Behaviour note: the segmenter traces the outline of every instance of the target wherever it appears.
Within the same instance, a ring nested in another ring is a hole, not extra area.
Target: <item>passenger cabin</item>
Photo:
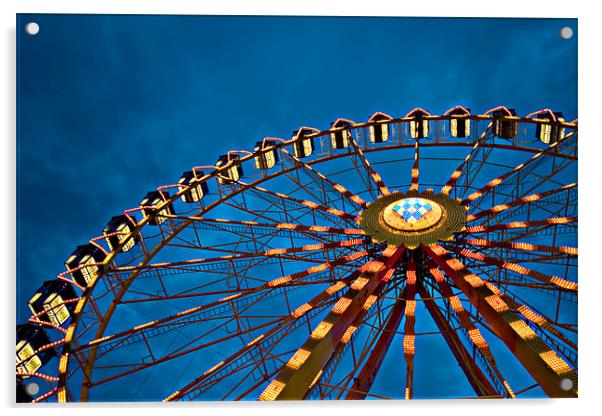
[[[235,182],[240,179],[243,175],[243,169],[241,164],[236,162],[241,158],[237,155],[228,153],[228,154],[220,156],[216,164],[217,168],[222,168],[227,167],[218,174],[218,179],[219,183],[225,184]]]
[[[159,225],[167,220],[167,215],[175,215],[175,211],[172,203],[164,203],[169,200],[170,196],[168,192],[156,190],[148,192],[144,198],[140,203],[140,207],[142,208],[142,213],[145,218],[148,218],[148,223],[151,225]],[[162,204],[164,204],[162,208],[158,208]]]
[[[106,254],[98,247],[90,243],[83,245],[79,245],[74,251],[65,263],[66,268],[70,273],[75,281],[81,286],[86,287],[90,281],[94,280],[101,274],[100,264],[106,259]]]
[[[116,250],[121,244],[121,251],[126,252],[132,249],[139,241],[139,234],[132,235],[135,226],[129,218],[125,215],[120,215],[112,217],[103,231],[104,235],[106,236],[106,240],[111,250]]]
[[[493,122],[494,134],[498,137],[506,139],[511,139],[517,136],[518,132],[518,123],[515,110],[513,110],[502,106],[488,112],[493,118]]]
[[[279,161],[279,157],[278,152],[275,146],[278,142],[275,140],[266,138],[256,143],[254,150],[256,153],[260,151],[265,150],[265,152],[255,156],[255,165],[257,169],[262,170],[267,170],[272,168]]]
[[[389,135],[390,125],[388,122],[393,118],[385,113],[377,112],[371,116],[367,121],[372,124],[369,127],[369,135],[371,143],[380,143],[385,142],[389,139]]]
[[[200,201],[209,191],[208,186],[206,181],[200,181],[204,174],[202,171],[187,171],[183,173],[178,181],[179,189],[182,190],[187,189],[182,195],[181,198],[185,203],[192,203]]]
[[[42,327],[38,325],[29,323],[22,325],[17,325],[16,336],[16,371],[21,374],[30,373],[35,373],[53,357],[57,354],[54,348],[49,348],[42,351],[38,351],[40,348],[49,344],[50,340]],[[23,378],[30,377],[24,375]]]
[[[351,140],[351,134],[350,127],[354,125],[354,122],[343,118],[338,118],[335,122],[331,123],[331,146],[335,149],[341,149],[348,148]]]
[[[562,140],[565,136],[565,128],[557,123],[563,123],[565,120],[562,112],[553,112],[550,110],[537,114],[537,118],[548,120],[550,123],[538,123],[536,127],[536,137],[542,142],[546,144],[552,144]]]
[[[404,118],[413,118],[413,120],[409,121],[410,135],[412,138],[417,139],[426,138],[429,133],[429,120],[424,118],[430,116],[429,112],[420,108],[416,108],[407,114]]]
[[[293,132],[293,137],[294,141],[293,145],[294,155],[298,158],[302,158],[312,155],[315,149],[313,137],[305,137],[311,134],[320,132],[318,129],[306,127],[303,127]]]
[[[470,113],[470,109],[465,108],[461,106],[457,106],[445,112],[445,115],[450,117],[449,124],[449,129],[450,133],[453,138],[461,138],[470,137],[471,127]]]
[[[37,319],[51,323],[57,326],[62,326],[71,316],[75,307],[75,302],[63,303],[64,301],[78,298],[73,287],[73,285],[63,280],[46,280],[29,301],[28,305],[31,311],[35,315],[40,314]]]

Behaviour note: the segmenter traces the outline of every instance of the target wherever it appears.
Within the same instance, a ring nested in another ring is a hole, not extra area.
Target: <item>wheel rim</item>
[[[148,383],[154,369],[190,356],[212,355],[191,372],[182,371],[163,397],[169,400],[197,399],[365,398],[387,396],[371,390],[388,351],[401,342],[404,358],[398,365],[407,370],[397,397],[414,398],[414,365],[417,338],[430,336],[416,331],[416,313],[432,320],[477,396],[514,397],[516,393],[505,377],[506,369],[496,361],[488,341],[501,339],[501,345],[520,342],[528,352],[511,351],[547,396],[572,396],[577,394],[575,325],[555,324],[533,304],[534,293],[557,300],[555,321],[576,301],[576,247],[559,244],[576,236],[576,187],[571,181],[576,159],[576,123],[563,123],[565,138],[551,145],[528,139],[543,119],[484,116],[465,117],[472,127],[470,139],[454,139],[445,134],[454,117],[411,114],[407,118],[353,123],[285,141],[271,138],[253,152],[232,152],[248,175],[228,182],[231,166],[222,166],[203,176],[202,181],[212,181],[212,193],[195,205],[178,202],[186,188],[178,191],[160,206],[177,205],[176,214],[163,215],[165,223],[151,227],[136,209],[125,211],[136,221],[132,231],[142,237],[135,250],[124,254],[119,246],[104,260],[104,273],[84,289],[66,332],[56,377],[52,376],[49,398],[56,394],[60,401],[96,399],[88,393],[133,378]],[[422,241],[422,245],[393,249],[379,239],[373,240],[358,223],[367,204],[392,191],[423,191],[429,188],[461,200],[468,209],[465,229],[452,231],[453,241]],[[441,163],[438,149],[468,149],[441,181],[420,182],[426,163]],[[167,276],[202,275],[217,263],[229,265],[201,283],[195,278],[168,289]],[[396,149],[404,150],[410,168],[401,170],[402,179],[393,182],[388,164],[401,163],[392,156]],[[517,122],[517,135],[510,141],[495,136],[494,125],[500,120]],[[315,154],[307,158],[294,157],[294,144],[308,137],[314,139]],[[528,156],[515,163],[501,163],[494,158],[495,150]],[[192,327],[211,326],[221,324],[198,339],[183,341]],[[286,304],[286,312],[244,315],[275,304]],[[389,143],[372,142],[378,129],[382,139],[385,125]],[[233,315],[209,316],[229,304]],[[499,172],[477,187],[479,174]],[[172,335],[176,345],[150,344]],[[553,244],[543,244],[536,240],[553,232]],[[224,344],[227,353],[221,361],[214,347]],[[137,325],[117,324],[131,313]],[[361,351],[360,358],[349,358],[355,342]],[[98,399],[109,399],[116,391],[108,388]],[[387,267],[376,272],[368,268],[380,261]],[[428,127],[428,136],[417,140],[411,135],[420,135],[423,127]],[[279,160],[271,167],[270,152],[276,152]],[[571,380],[568,391],[560,387],[562,380]],[[192,256],[190,252],[216,253],[212,256]],[[295,187],[285,192],[280,185],[283,181]],[[353,171],[357,181],[342,182]],[[471,308],[485,301],[489,310]],[[241,366],[242,358],[252,361],[252,367]],[[138,284],[154,274],[156,282]],[[466,336],[445,336],[451,329]],[[229,236],[221,244],[213,234]],[[339,369],[354,370],[342,377]],[[158,312],[144,304],[162,306]],[[135,368],[126,360],[137,358]],[[333,149],[346,141],[347,148]],[[559,197],[565,204],[562,216]],[[235,339],[241,347],[230,346]],[[341,172],[342,161],[349,165]],[[543,173],[551,165],[551,175]]]

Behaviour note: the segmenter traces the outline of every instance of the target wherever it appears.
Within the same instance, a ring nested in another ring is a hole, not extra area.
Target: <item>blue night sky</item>
[[[577,19],[486,19],[164,16],[53,15],[17,15],[18,213],[17,317],[20,322],[28,317],[27,301],[41,282],[64,270],[64,261],[76,246],[99,234],[110,217],[137,205],[148,190],[177,181],[181,172],[197,165],[213,164],[218,156],[231,149],[249,149],[263,137],[289,137],[293,130],[303,125],[325,128],[339,116],[362,122],[377,110],[399,117],[418,105],[437,115],[458,104],[481,113],[502,103],[523,115],[547,107],[563,112],[569,121],[577,117]],[[21,28],[32,19],[41,25],[37,36],[28,36]],[[572,26],[575,36],[567,41],[560,36],[561,27]]]

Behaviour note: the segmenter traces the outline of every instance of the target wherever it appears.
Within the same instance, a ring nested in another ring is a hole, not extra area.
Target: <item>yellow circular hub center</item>
[[[428,199],[417,197],[408,197],[393,202],[386,206],[382,213],[382,219],[387,226],[399,231],[417,231],[426,229],[436,224],[441,220],[443,213],[443,208],[438,203]]]

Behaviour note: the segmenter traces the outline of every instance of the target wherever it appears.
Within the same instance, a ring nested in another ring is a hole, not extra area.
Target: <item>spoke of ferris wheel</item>
[[[109,340],[101,339],[97,343],[93,344],[94,341],[82,346],[78,347],[76,351],[89,348],[94,348],[101,343],[104,347],[95,358],[97,360],[106,355],[121,347],[124,342],[129,346],[144,342],[148,351],[150,356],[153,357],[153,362],[145,363],[135,371],[142,370],[161,362],[155,359],[148,340],[156,336],[166,334],[182,328],[180,327],[205,322],[205,317],[194,320],[195,315],[187,315],[188,318],[182,322],[175,322],[171,320],[158,324],[154,323],[147,328],[141,328],[138,326],[132,329],[124,331],[117,336]],[[239,318],[235,314],[233,318],[221,315],[218,319],[228,319],[219,324],[215,325],[208,331],[201,334],[186,344],[172,351],[167,356],[174,354],[178,351],[184,350],[186,346],[202,339]],[[266,292],[260,292],[258,297],[253,298],[243,306],[238,309],[238,313],[243,313],[250,308],[265,298],[269,294]],[[210,310],[223,304],[224,298],[219,301],[211,304],[200,312],[205,312]],[[245,334],[239,331],[233,335],[233,338],[241,337]],[[117,375],[111,379],[125,376],[132,372]],[[193,349],[185,352],[185,354],[199,350]],[[177,358],[181,356],[179,354],[167,359]],[[159,329],[159,332],[152,332],[153,328]],[[278,318],[271,322],[277,322],[283,318]],[[92,375],[87,373],[86,377],[90,379]],[[220,342],[228,340],[232,338],[221,339]],[[204,348],[208,345],[200,345],[200,349]],[[233,311],[235,306],[229,305]],[[135,368],[135,363],[130,366]],[[141,336],[136,338],[139,333]]]
[[[304,278],[312,274],[345,264],[369,255],[368,251],[362,250],[339,258],[330,262],[326,262],[319,265],[311,267],[305,270],[274,279],[258,287],[247,289],[206,305],[199,306],[171,315],[167,317],[137,325],[135,328],[94,340],[73,350],[77,351],[88,347],[104,343],[126,336],[130,336],[136,332],[149,329],[166,323],[198,312],[221,303],[226,303],[244,296],[252,294],[258,291],[279,287],[293,281]]]
[[[406,364],[406,376],[405,399],[409,400],[413,398],[413,394],[415,343],[415,317],[416,303],[415,299],[416,291],[416,267],[414,262],[410,261],[406,267],[406,287],[404,301],[405,299],[405,310],[404,312],[405,318],[403,344],[404,357]]]
[[[491,291],[482,279],[474,274],[457,259],[453,257],[439,245],[422,248],[440,268],[441,267],[453,282],[465,295],[478,312],[487,322],[496,335],[501,339],[548,396],[555,397],[577,397],[577,373],[560,357],[495,293]],[[573,388],[568,391],[561,389],[561,380],[569,378],[573,383]]]
[[[250,209],[246,207],[246,203],[243,192],[243,205],[237,204],[232,204],[227,201],[223,202],[225,206],[234,208],[252,216],[253,220],[260,219],[274,224],[282,222],[282,220],[272,218],[268,211],[272,208],[275,208],[279,215],[284,215],[286,223],[297,223],[300,219],[308,214],[302,211],[295,217],[286,206],[287,200],[280,198],[271,201],[269,195],[257,191],[258,195],[252,195],[262,199],[269,203],[269,206],[262,210],[256,208]],[[334,242],[333,235],[324,234],[307,231],[296,231],[301,235],[306,238],[319,241],[328,242]],[[239,233],[241,240],[249,236],[243,233]],[[277,236],[282,230],[276,230],[273,236]],[[292,243],[294,241],[291,233],[288,233]],[[315,213],[317,212],[312,211],[312,215],[315,223]],[[253,228],[249,228],[251,235],[254,235]],[[280,202],[282,203],[282,208],[277,204]],[[325,215],[322,211],[316,211]],[[193,222],[195,225],[199,222]],[[334,222],[339,223],[336,219]]]
[[[559,317],[559,310],[561,306],[561,302],[557,302],[556,309],[556,317],[553,319],[547,316],[535,308],[531,304],[530,308],[537,314],[540,315],[549,322],[556,327],[570,332],[577,333],[576,326],[577,328],[577,323],[563,323],[558,321]],[[494,282],[500,287],[504,287],[503,295],[509,297],[520,305],[528,304],[529,302],[524,299],[511,289],[511,285],[507,285],[503,282],[499,283],[494,279],[489,278],[488,282],[492,283]],[[566,293],[568,292],[558,292],[558,294]]]
[[[192,341],[173,351],[168,355],[159,360],[153,359],[154,362],[143,364],[141,367],[133,369],[93,383],[90,386],[98,385],[135,372],[182,356],[216,344],[222,342],[238,337],[242,338],[243,335],[248,334],[252,331],[286,320],[289,316],[283,316],[264,325],[258,325],[254,327],[251,327],[233,334],[190,349],[184,350],[184,347],[192,343]],[[253,305],[247,305],[247,309]],[[332,286],[330,290],[334,290]],[[261,298],[256,301],[259,302]]]
[[[340,199],[329,198],[329,195],[326,190],[322,181],[318,182],[316,178],[307,174],[307,171],[301,171],[306,173],[311,180],[308,182],[303,181],[299,171],[297,170],[290,172],[283,170],[283,178],[287,178],[291,182],[294,187],[294,191],[290,192],[298,195],[299,192],[311,201],[316,201],[321,205],[335,208],[336,204],[341,204],[341,210],[345,212],[346,211],[354,212],[358,209],[355,205],[345,206],[343,197],[340,194]],[[318,185],[317,190],[315,185]]]
[[[560,253],[575,256],[579,253],[577,247],[559,246],[539,245],[522,242],[491,241],[484,239],[457,239],[456,242],[467,244],[474,246],[483,247],[504,248],[523,251],[533,251],[549,253]]]
[[[462,205],[467,205],[479,198],[501,184],[509,177],[535,161],[545,155],[553,154],[556,148],[557,147],[568,140],[573,136],[574,132],[571,132],[559,141],[551,145],[547,148],[537,153],[525,162],[522,163],[514,167],[513,169],[490,181],[485,186],[474,192],[462,201]]]
[[[306,400],[314,387],[318,384],[322,384],[321,378],[325,373],[327,368],[332,365],[335,366],[337,365],[333,362],[338,360],[344,352],[347,345],[353,342],[352,331],[348,330],[342,342],[338,345],[334,352],[326,363],[323,368],[318,374],[304,397]],[[359,328],[364,317],[369,312],[363,308],[362,312],[350,327],[350,329]],[[279,368],[263,380],[255,385],[255,388],[262,384],[266,381],[273,377],[278,373],[283,370],[287,363],[283,362]],[[384,287],[384,282],[377,291],[381,292]],[[287,353],[288,357],[296,351],[294,350]],[[335,371],[331,371],[331,375],[333,375]],[[250,388],[247,392],[253,391]]]
[[[232,207],[248,214],[252,215],[254,219],[257,218],[276,224],[281,222],[259,212],[256,209],[252,210],[246,208],[239,205],[232,204],[225,202],[224,204],[227,206]],[[308,231],[303,231],[299,230],[298,232],[304,236],[311,239],[320,241],[329,242],[335,241],[329,236],[325,234],[315,233]],[[302,213],[296,217],[293,217],[290,212],[285,209],[281,209],[281,213],[287,217],[286,220],[287,223],[296,223],[299,219],[306,214]],[[272,205],[276,207],[275,202],[272,202]],[[282,199],[283,205],[285,200]]]
[[[469,162],[480,145],[487,136],[487,134],[492,130],[490,130],[492,123],[491,122],[483,132],[461,164],[454,170],[446,184],[441,188],[441,194],[448,196],[455,185],[458,179],[462,176],[463,170],[468,163]]]
[[[571,183],[556,189],[534,194],[527,195],[514,200],[508,203],[500,204],[488,209],[469,215],[468,216],[466,221],[471,222],[486,216],[492,216],[517,206],[521,206],[525,204],[528,204],[559,193],[564,192],[577,187],[577,183]]]
[[[576,368],[576,357],[577,345],[565,336],[565,334],[559,331],[558,328],[574,333],[578,332],[569,324],[561,323],[548,317],[544,314],[531,307],[526,306],[527,302],[515,293],[508,287],[509,283],[505,282],[500,282],[492,278],[488,272],[477,267],[480,273],[488,276],[489,280],[485,280],[485,283],[493,292],[498,293],[505,303],[523,316],[529,321],[536,325],[545,332],[552,334],[563,342],[575,351],[575,359],[572,361],[562,348],[562,346],[552,341],[557,352],[561,352],[570,365]],[[504,291],[499,291],[498,287],[504,286]],[[560,304],[557,304],[556,309],[557,315]],[[494,280],[498,286],[493,285]],[[480,321],[481,325],[484,322]]]
[[[463,257],[479,261],[488,265],[494,265],[518,274],[531,277],[541,282],[552,285],[558,288],[568,291],[577,293],[578,289],[578,283],[567,280],[558,276],[553,276],[542,273],[511,262],[506,262],[502,260],[485,255],[481,253],[473,252],[465,248],[461,249],[457,248],[451,248],[455,253]]]
[[[477,262],[472,262],[469,266],[476,269],[476,274],[486,276],[485,280],[504,288],[506,295],[510,296],[521,302],[521,299],[512,291],[512,287],[532,289],[538,293],[550,296],[556,304],[557,314],[563,300],[576,305],[578,296],[577,292],[571,292],[557,287],[542,283],[536,282],[532,282],[518,274],[512,274],[508,273],[503,278],[499,276],[499,270],[497,267],[488,269],[486,264],[481,264]]]
[[[405,288],[401,299],[398,299],[392,307],[385,326],[374,346],[370,351],[370,355],[357,377],[354,378],[354,382],[345,400],[356,400],[365,399],[369,392],[374,382],[399,326],[403,318],[406,306],[405,301]]]
[[[348,286],[348,285],[359,273],[355,272],[331,286],[319,294],[309,301],[301,305],[285,319],[282,323],[256,338],[244,347],[216,365],[188,384],[170,395],[163,401],[172,401],[177,400],[194,391],[201,383],[214,374],[216,370],[222,369],[252,348],[258,348],[264,342],[277,333],[278,330],[292,321],[297,320],[316,308],[322,302],[330,298],[336,293]]]
[[[512,297],[501,291],[494,285],[490,282],[486,281],[485,283],[490,290],[498,295],[508,306],[521,314],[524,318],[540,327],[540,328],[549,332],[557,337],[568,345],[576,350],[578,348],[576,344],[569,339],[556,328],[550,319],[541,313],[537,313],[526,305],[518,302],[512,298]]]
[[[321,211],[342,219],[351,222],[351,221],[355,222],[359,217],[328,206],[322,205],[312,201],[298,199],[279,192],[274,192],[262,187],[245,183],[239,180],[237,184],[246,189],[252,189],[274,197],[281,198],[300,205],[311,208],[311,209]]]
[[[413,165],[411,171],[411,183],[410,190],[417,191],[419,187],[418,180],[419,182],[419,140],[418,137],[415,141],[415,145],[414,160]]]
[[[364,239],[352,239],[350,240],[344,240],[333,243],[319,243],[306,245],[298,247],[275,248],[259,252],[249,252],[241,254],[232,254],[209,258],[194,259],[163,263],[155,263],[150,265],[140,266],[122,266],[111,269],[120,272],[126,272],[136,270],[144,270],[165,267],[187,266],[197,264],[212,263],[222,261],[226,261],[249,258],[266,256],[267,257],[293,253],[297,253],[328,250],[335,248],[351,247],[365,244]],[[295,260],[305,261],[304,257]]]
[[[289,223],[298,223],[300,219],[306,215],[305,213],[301,212],[296,216],[287,208],[286,203],[291,201],[280,198],[271,198],[269,194],[265,194],[257,191],[257,195],[252,194],[250,195],[262,199],[269,204],[263,209],[259,209],[256,207],[248,208],[244,192],[240,194],[241,198],[240,203],[230,203],[229,201],[225,201],[225,205],[232,207],[245,213],[251,215],[253,220],[258,219],[264,220],[270,223],[279,223],[283,220],[272,218],[268,211],[272,208],[275,208],[279,215],[285,215],[285,221]],[[306,231],[298,231],[302,234],[317,240],[324,241],[331,241],[330,239],[323,236]],[[278,204],[282,202],[282,207]]]
[[[232,293],[232,289],[217,291],[197,291],[203,286],[195,288],[189,289],[185,291],[167,295],[161,295],[145,293],[136,293],[147,297],[139,299],[126,300],[118,303],[126,305],[130,304],[150,302],[166,301],[182,299],[188,299],[198,297],[204,297],[216,295],[226,295]],[[324,284],[329,284],[333,282],[333,278],[323,278],[325,279],[292,282],[287,285],[287,288],[293,288]],[[219,282],[212,282],[207,285],[217,284]],[[258,281],[263,282],[263,280],[255,279]],[[236,289],[240,291],[244,289]],[[252,292],[254,295],[256,292]]]
[[[494,376],[502,385],[508,397],[515,398],[514,394],[509,384],[502,374],[488,344],[478,328],[474,325],[467,312],[464,308],[458,296],[455,295],[440,269],[436,265],[429,268],[430,274],[435,281],[441,294],[446,298],[461,325],[467,333],[470,340],[487,362]],[[478,375],[479,368],[469,355],[469,362],[459,363],[466,374],[471,373],[470,381],[472,377]],[[496,390],[485,389],[482,395],[497,395],[501,393]],[[468,371],[468,365],[471,365],[476,372]],[[483,381],[480,377],[476,377],[478,381]]]
[[[336,388],[327,386],[333,386],[332,378],[338,373],[336,369],[347,350],[351,347],[353,359],[353,366],[341,380],[335,383],[339,391],[334,399],[339,400],[345,392],[358,391],[348,387],[349,383],[358,379],[354,376],[359,370],[369,353],[373,352],[373,347],[384,329],[379,325],[369,325],[368,321],[376,319],[380,322],[388,320],[389,316],[385,317],[384,312],[389,308],[382,308],[382,301],[388,293],[397,289],[405,283],[399,278],[396,284],[387,284],[396,270],[390,269],[387,276],[383,280],[373,294],[376,298],[376,301],[369,300],[342,337],[334,352],[322,368],[310,386],[310,390],[306,394],[306,398],[318,384],[321,392],[320,398],[330,397]],[[362,337],[363,342],[355,335],[365,327],[369,327],[369,333]],[[366,390],[365,394],[370,395]]]
[[[431,316],[457,361],[459,365],[476,394],[481,397],[502,397],[493,386],[483,372],[477,365],[471,354],[466,348],[460,339],[456,331],[446,318],[441,310],[430,296],[422,281],[417,281],[417,289],[425,307]]]
[[[297,352],[291,358],[282,372],[269,384],[261,395],[259,400],[298,399],[303,398],[325,363],[345,336],[351,330],[351,325],[364,308],[369,309],[378,298],[373,294],[383,280],[391,277],[404,249],[400,247],[387,247],[377,260],[370,261],[360,268],[361,273],[344,296],[338,301],[324,320],[317,325],[311,335]]]
[[[379,174],[375,171],[365,155],[365,154],[351,134],[350,137],[350,141],[359,156],[362,163],[368,172],[371,179],[375,183],[379,190],[381,194],[386,196],[390,194],[390,192]]]
[[[239,221],[235,220],[214,218],[196,217],[194,216],[188,217],[168,215],[169,218],[177,218],[188,219],[200,222],[222,224],[229,224],[251,226],[279,229],[280,230],[303,231],[309,231],[321,233],[352,235],[365,235],[364,230],[356,228],[338,228],[325,226],[311,225],[305,225],[282,222],[278,223],[261,223],[253,221]]]
[[[33,403],[38,403],[43,401],[47,399],[57,393],[58,389],[58,387],[55,387],[51,389],[51,390],[44,394],[33,399],[32,402]]]
[[[86,383],[86,387],[89,389],[126,376],[146,369],[184,356],[219,344],[241,336],[246,334],[250,334],[254,331],[273,325],[285,318],[280,318],[274,320],[253,326],[241,331],[236,332],[217,339],[212,340],[203,344],[190,348],[182,350],[176,353],[170,353],[160,358],[157,358],[149,362],[142,362],[130,369],[107,377],[100,380],[92,381],[91,380]],[[108,369],[112,367],[104,367]]]
[[[305,169],[310,172],[314,174],[346,198],[363,208],[367,207],[366,206],[366,201],[358,195],[353,193],[344,186],[333,181],[326,176],[310,165],[304,162],[289,152],[284,148],[279,149],[285,154],[292,158],[295,162],[299,164]]]
[[[481,225],[471,226],[467,226],[464,232],[473,234],[476,233],[484,233],[493,231],[533,227],[550,225],[565,224],[578,222],[578,217],[551,217],[543,220],[527,221],[515,221],[504,224]]]
[[[372,320],[377,320],[381,322],[388,320],[388,316],[383,315],[389,307],[382,307],[382,300],[386,298],[388,293],[397,290],[401,286],[405,286],[405,282],[399,278],[395,283],[389,284],[390,278],[395,274],[396,270],[391,269],[387,272],[391,277],[387,275],[373,293],[377,301],[368,300],[364,305],[365,306],[346,331],[340,342],[333,353],[322,368],[310,386],[310,390],[306,393],[306,397],[310,397],[314,389],[318,389],[319,399],[330,398],[332,394],[336,393],[335,400],[340,400],[345,393],[354,390],[347,386],[356,379],[355,374],[359,371],[361,366],[367,358],[383,329],[380,324],[374,325],[367,323]],[[345,372],[338,371],[339,364],[350,348],[353,364],[348,372],[349,366],[341,367]],[[340,381],[333,382],[333,378],[338,374]],[[365,327],[369,329],[368,333],[362,334]],[[358,332],[362,335],[357,336]]]

